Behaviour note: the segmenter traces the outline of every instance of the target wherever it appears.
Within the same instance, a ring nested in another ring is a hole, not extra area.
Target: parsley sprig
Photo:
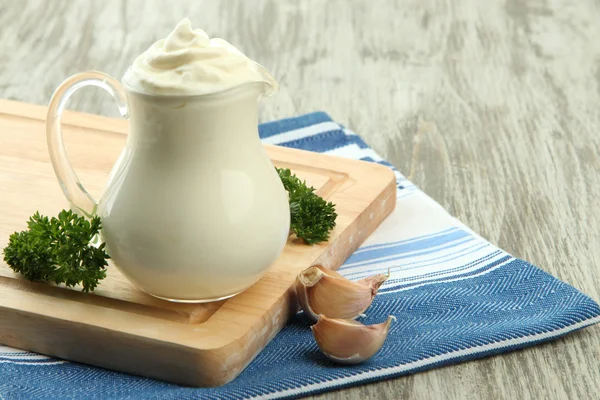
[[[288,169],[276,168],[279,175],[285,188],[289,194],[289,201],[291,217],[291,229],[297,237],[302,239],[309,244],[313,244],[328,240],[330,231],[336,226],[335,222],[337,215],[335,211],[335,206],[332,202],[328,202],[316,194],[315,189],[308,186]]]
[[[93,291],[101,279],[105,278],[108,255],[105,251],[105,242],[97,247],[90,243],[102,228],[100,218],[96,216],[89,220],[75,214],[71,211],[63,210],[55,217],[49,218],[41,215],[37,211],[28,221],[28,230],[13,233],[9,239],[9,243],[4,249],[4,259],[11,269],[30,280],[52,282],[72,287],[80,283],[84,292]]]

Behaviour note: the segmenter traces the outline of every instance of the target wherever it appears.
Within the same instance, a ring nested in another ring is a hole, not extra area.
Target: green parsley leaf
[[[289,195],[289,199],[291,222],[291,229],[297,237],[302,239],[309,244],[313,244],[328,240],[330,231],[335,227],[337,215],[335,211],[335,206],[332,202],[328,202],[316,194],[314,188],[308,186],[288,169],[276,168],[282,182]]]
[[[51,219],[36,212],[28,221],[28,230],[13,233],[10,237],[9,243],[4,249],[4,259],[11,269],[21,274],[27,279],[35,281],[47,281],[59,284],[63,283],[70,288],[80,283],[84,292],[93,291],[99,281],[106,277],[107,259],[111,258],[105,251],[105,242],[97,247],[91,243],[101,229],[100,217],[95,216],[90,221],[75,214],[71,211],[64,210]]]

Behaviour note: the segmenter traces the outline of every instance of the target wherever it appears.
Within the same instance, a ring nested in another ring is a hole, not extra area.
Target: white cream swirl
[[[228,89],[243,83],[257,81],[268,81],[273,80],[264,69],[247,57],[231,44],[220,38],[211,38],[201,29],[193,30],[190,20],[186,18],[179,23],[176,27],[167,37],[156,42],[145,52],[136,58],[132,66],[128,69],[123,78],[123,82],[134,89],[153,94],[182,95],[192,95],[213,93]]]

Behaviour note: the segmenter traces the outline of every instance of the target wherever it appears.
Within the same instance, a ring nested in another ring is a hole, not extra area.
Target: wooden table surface
[[[497,0],[301,1],[202,1],[198,0],[44,1],[0,0],[0,97],[46,105],[57,84],[78,70],[97,69],[120,78],[134,58],[186,16],[211,35],[224,37],[272,71],[282,85],[281,93],[265,103],[260,117],[265,121],[322,109],[364,137],[366,141],[454,215],[495,244],[528,260],[600,301],[600,207],[600,40],[600,3],[590,0]],[[600,388],[600,327],[595,326],[555,342],[516,352],[318,396],[333,399],[389,398],[396,399],[597,398]],[[116,107],[105,93],[92,88],[74,96],[70,108],[117,117]]]

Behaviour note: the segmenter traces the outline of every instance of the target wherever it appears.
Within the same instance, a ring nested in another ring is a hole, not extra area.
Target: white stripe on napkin
[[[334,122],[328,121],[293,130],[262,139],[261,141],[266,144],[277,144],[289,142],[330,131],[340,130],[340,125]]]

